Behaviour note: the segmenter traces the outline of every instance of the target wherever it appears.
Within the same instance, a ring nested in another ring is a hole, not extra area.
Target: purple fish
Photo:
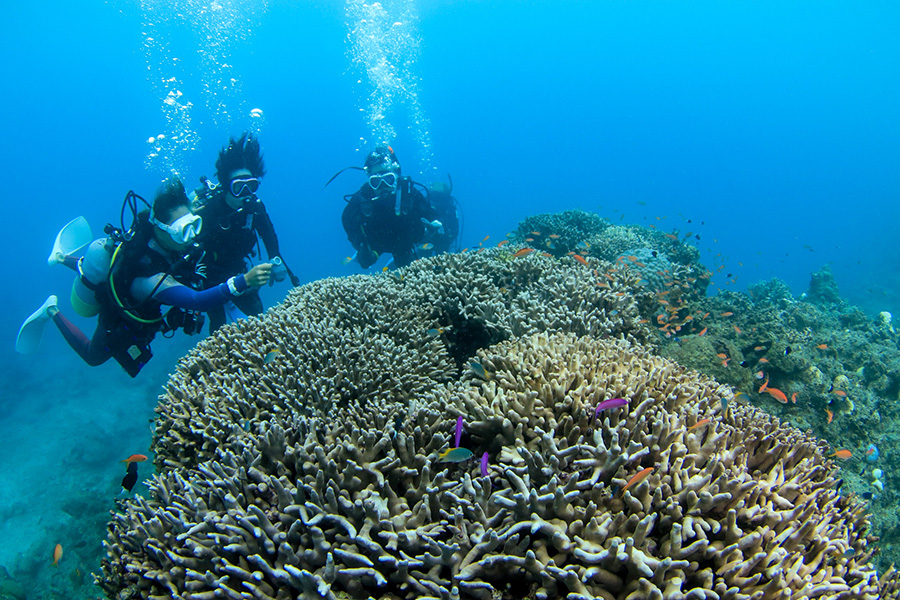
[[[594,419],[598,418],[601,411],[606,410],[617,408],[624,406],[628,404],[628,399],[616,398],[615,399],[611,399],[600,402],[597,407],[594,414]]]
[[[455,447],[459,447],[463,430],[463,417],[464,416],[460,415],[457,420],[456,426],[455,437]]]
[[[488,467],[489,457],[488,452],[484,452],[484,453],[481,459],[481,473],[483,477],[489,477]]]

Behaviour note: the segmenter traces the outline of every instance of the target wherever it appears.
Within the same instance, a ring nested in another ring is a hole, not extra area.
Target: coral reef
[[[875,558],[883,571],[900,558],[900,472],[888,467],[900,453],[900,351],[897,334],[884,316],[868,317],[857,308],[821,290],[837,291],[832,278],[821,274],[812,278],[819,292],[794,299],[784,283],[774,279],[751,286],[747,293],[725,292],[713,297],[687,303],[690,311],[707,317],[695,320],[691,328],[677,338],[660,336],[661,354],[746,392],[748,399],[766,411],[829,442],[833,449],[849,449],[853,454],[845,464],[843,492],[857,494],[869,503],[874,531],[880,538],[880,554]],[[767,389],[781,390],[785,400],[780,400]],[[876,469],[883,469],[883,477],[872,476]],[[698,335],[700,326],[706,329],[705,336]]]
[[[658,356],[642,344],[653,334],[638,314],[637,276],[601,277],[613,265],[589,257],[589,266],[534,255],[518,258],[496,248],[476,255],[441,255],[384,276],[327,280],[303,287],[265,316],[222,329],[182,361],[161,398],[154,448],[159,475],[150,483],[150,499],[130,499],[111,522],[100,583],[109,597],[274,598],[369,598],[757,598],[761,597],[898,598],[895,573],[879,579],[869,561],[873,551],[862,503],[839,493],[835,467],[819,441],[749,406],[735,404],[731,388]],[[441,453],[450,449],[458,415],[465,420],[462,446],[474,453],[474,461],[444,462]],[[598,401],[625,397],[628,406],[596,413]]]
[[[835,304],[841,302],[839,290],[830,268],[826,265],[816,272],[812,274],[808,290],[801,299],[810,302],[818,304]]]
[[[476,350],[509,338],[544,331],[564,331],[597,337],[623,337],[641,343],[653,334],[640,320],[636,302],[627,291],[635,286],[636,277],[623,276],[601,289],[590,269],[576,264],[565,269],[554,259],[533,255],[512,259],[509,250],[493,249],[477,254],[445,255],[390,274],[321,280],[293,291],[285,303],[269,311],[265,319],[242,319],[228,334],[205,340],[181,362],[160,405],[154,445],[157,469],[192,466],[213,456],[214,451],[230,438],[232,426],[247,427],[283,412],[309,414],[310,406],[322,410],[365,398],[406,402],[422,396],[437,384],[456,379]],[[209,415],[211,422],[200,422],[194,417],[198,411]],[[605,265],[591,258],[599,269]]]
[[[664,255],[673,262],[683,265],[699,265],[699,252],[695,246],[686,243],[675,234],[633,225],[613,225],[607,220],[595,214],[579,210],[569,210],[564,212],[534,215],[524,219],[510,236],[512,242],[530,245],[558,257],[579,251],[613,263],[621,255],[633,254],[640,249],[647,249]]]

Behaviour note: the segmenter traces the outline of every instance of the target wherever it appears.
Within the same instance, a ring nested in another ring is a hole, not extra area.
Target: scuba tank
[[[92,242],[84,255],[78,262],[78,274],[73,283],[70,297],[71,303],[76,313],[83,317],[95,317],[101,309],[103,294],[101,287],[106,281],[108,276],[115,245],[110,237],[96,239]]]

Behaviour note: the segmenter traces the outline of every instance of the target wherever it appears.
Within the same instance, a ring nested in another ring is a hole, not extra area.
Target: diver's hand
[[[442,222],[439,220],[429,221],[425,218],[421,218],[421,222],[426,226],[426,230],[433,230],[436,235],[444,235],[444,228]]]
[[[376,251],[372,250],[366,246],[364,246],[357,251],[357,260],[362,268],[366,269],[376,262],[378,259],[379,255]]]
[[[259,287],[266,284],[269,280],[272,272],[272,264],[268,263],[264,263],[255,266],[246,273],[244,275],[245,281],[249,287]]]

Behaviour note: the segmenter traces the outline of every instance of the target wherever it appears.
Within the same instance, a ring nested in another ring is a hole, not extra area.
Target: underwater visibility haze
[[[626,336],[745,395],[715,392],[742,408],[751,404],[825,441],[846,472],[840,494],[867,501],[884,548],[869,560],[882,574],[900,554],[900,478],[892,470],[900,450],[900,351],[890,314],[900,314],[900,143],[900,5],[885,2],[422,0],[275,2],[264,0],[114,0],[72,3],[53,0],[5,6],[0,38],[4,61],[2,109],[7,127],[0,150],[5,171],[7,280],[0,319],[0,431],[6,447],[0,470],[0,598],[95,598],[110,514],[135,493],[148,498],[156,450],[179,454],[153,437],[158,417],[177,420],[156,405],[178,363],[204,336],[156,337],[152,362],[133,380],[114,361],[88,368],[49,325],[37,353],[23,356],[13,349],[20,324],[53,293],[64,312],[70,311],[71,271],[46,265],[55,235],[70,220],[83,215],[97,238],[107,223],[119,225],[123,199],[130,189],[151,200],[164,179],[177,173],[190,191],[211,176],[219,149],[246,130],[258,135],[267,168],[259,192],[275,225],[284,257],[303,284],[369,273],[384,294],[387,259],[361,270],[340,221],[345,199],[364,182],[355,169],[376,145],[391,145],[405,174],[422,183],[450,182],[462,210],[461,257],[439,259],[441,266],[504,273],[519,261],[593,269],[602,290],[630,268],[629,292],[644,298],[628,308],[605,305],[605,318],[626,323],[607,330],[561,326],[556,334]],[[457,379],[490,384],[477,352],[519,334],[511,318],[466,341],[454,319],[421,326],[428,343],[444,342]],[[443,461],[451,474],[469,461],[488,478],[500,452],[486,443]],[[604,483],[618,495],[637,493],[650,464],[637,481],[611,472]],[[286,300],[288,281],[261,289],[267,309]],[[690,424],[722,416],[708,393]],[[468,415],[464,444],[487,434]],[[137,471],[133,492],[122,492],[123,476]],[[423,415],[434,409],[435,387],[421,406]],[[640,351],[603,349],[635,360]],[[95,321],[72,317],[88,333]],[[281,369],[279,353],[263,364]],[[444,417],[455,424],[461,407]]]

